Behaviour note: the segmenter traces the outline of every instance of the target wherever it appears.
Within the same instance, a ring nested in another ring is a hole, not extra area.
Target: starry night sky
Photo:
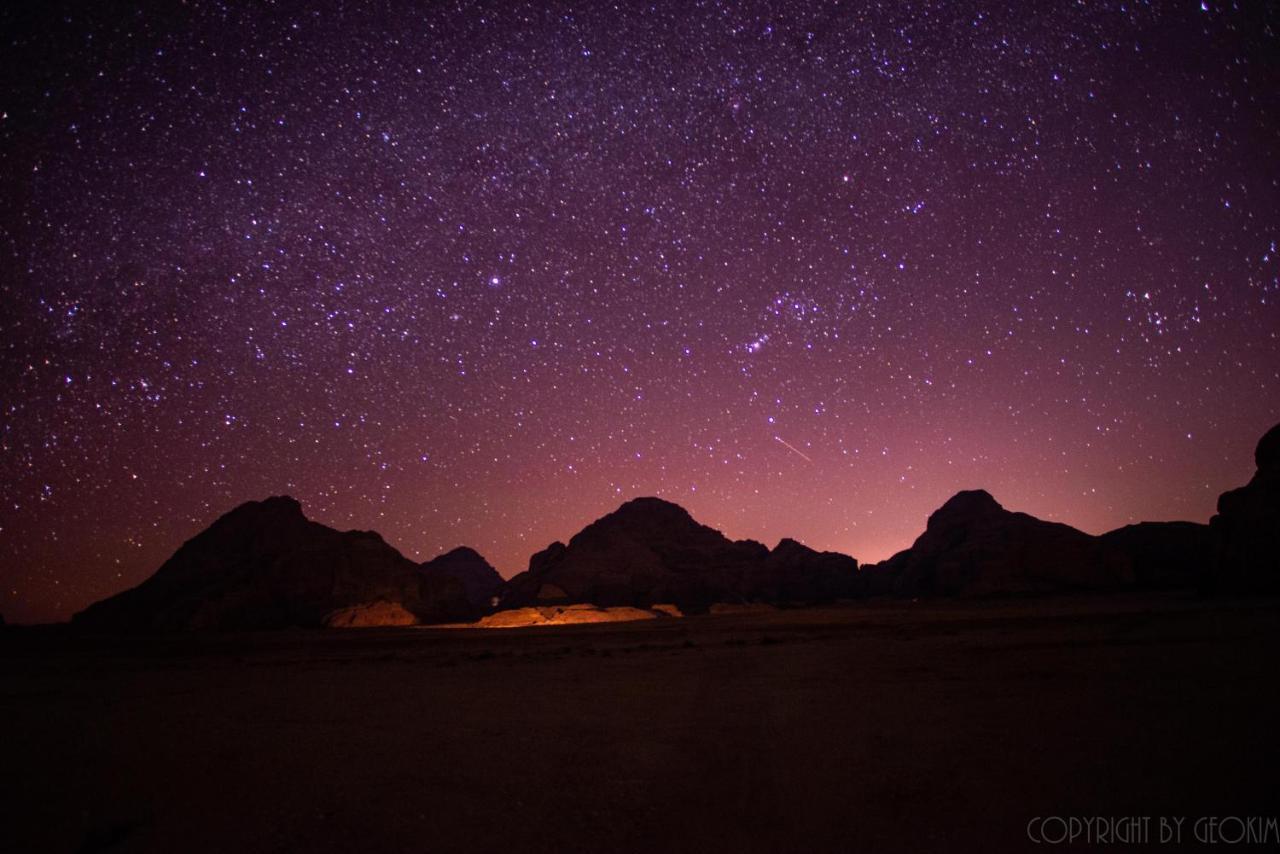
[[[58,619],[148,576],[182,542],[238,502],[288,492],[319,522],[376,530],[414,560],[469,543],[510,576],[536,551],[638,495],[664,496],[733,537],[794,538],[871,561],[911,544],[929,513],[959,488],[986,487],[1006,506],[1097,532],[1142,519],[1208,519],[1218,494],[1251,476],[1253,443],[1280,415],[1280,13],[1275,5],[1212,2],[999,4],[678,2],[651,4],[316,4],[47,4],[0,12],[4,67],[0,106],[0,247],[0,610],[11,622]]]

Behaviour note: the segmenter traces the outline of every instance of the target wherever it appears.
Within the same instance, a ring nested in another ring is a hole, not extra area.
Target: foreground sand
[[[837,608],[577,626],[483,631],[399,629],[114,641],[21,630],[0,637],[0,805],[0,851],[562,851],[1027,850],[1025,824],[1035,815],[1275,815],[1280,603],[1201,603],[1180,595],[1001,603],[877,603]]]

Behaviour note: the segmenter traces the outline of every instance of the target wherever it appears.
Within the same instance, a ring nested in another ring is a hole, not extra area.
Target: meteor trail
[[[813,463],[812,459],[794,446],[789,443],[778,436],[775,435],[773,438],[780,443],[807,461]]]

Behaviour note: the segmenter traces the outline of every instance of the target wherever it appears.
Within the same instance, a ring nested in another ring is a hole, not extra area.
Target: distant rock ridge
[[[1003,507],[982,489],[959,491],[928,517],[924,531],[909,548],[880,563],[862,567],[849,555],[814,550],[788,538],[771,550],[754,540],[735,541],[698,522],[681,506],[652,496],[633,499],[583,528],[566,543],[555,542],[531,557],[528,569],[506,582],[475,550],[461,546],[419,565],[408,560],[372,531],[341,532],[307,519],[295,498],[278,496],[237,506],[184,544],[144,583],[95,604],[73,618],[77,626],[106,630],[251,629],[459,622],[489,613],[495,600],[502,609],[562,607],[570,605],[702,613],[717,603],[809,604],[868,595],[969,596],[1189,587],[1198,576],[1207,591],[1280,593],[1280,424],[1265,433],[1255,450],[1256,473],[1247,485],[1222,494],[1210,526],[1187,522],[1142,522],[1096,536]],[[579,609],[554,619],[602,619],[596,612]]]
[[[1126,526],[1104,533],[1098,538],[1104,547],[1113,552],[1123,555],[1132,563],[1133,584],[1142,589],[1170,589],[1193,588],[1210,563],[1212,551],[1212,540],[1209,525],[1184,521],[1142,522]]]
[[[502,608],[574,603],[647,608],[659,603],[673,603],[684,612],[705,611],[713,602],[766,600],[803,602],[827,601],[853,593],[857,586],[857,562],[848,556],[817,552],[789,539],[772,552],[755,540],[732,541],[716,530],[697,522],[683,507],[655,497],[642,497],[626,502],[615,511],[586,526],[566,543],[556,542],[531,557],[528,570],[511,579],[500,594]]]
[[[419,570],[429,577],[442,576],[455,579],[462,584],[468,601],[479,613],[491,609],[491,601],[503,585],[504,580],[494,567],[471,547],[460,546],[418,566]]]
[[[402,625],[405,612],[419,622],[446,622],[472,616],[462,583],[452,578],[425,574],[375,533],[363,531],[341,532],[307,519],[298,501],[285,495],[259,501],[251,501],[236,507],[184,544],[144,583],[93,605],[73,618],[73,623],[86,628],[112,630],[259,629],[324,626],[336,619],[340,625],[373,625],[380,616]]]
[[[1213,542],[1212,570],[1204,578],[1204,588],[1209,592],[1262,593],[1280,593],[1280,423],[1264,433],[1255,450],[1255,474],[1245,486],[1221,494],[1217,503],[1217,514],[1210,520]]]
[[[1191,581],[1196,564],[1205,560],[1207,545],[1205,526],[1188,523],[1144,523],[1096,537],[1069,526],[1006,510],[987,491],[978,489],[958,492],[928,518],[925,531],[910,548],[866,569],[869,591],[914,596],[1007,595],[1185,585]]]

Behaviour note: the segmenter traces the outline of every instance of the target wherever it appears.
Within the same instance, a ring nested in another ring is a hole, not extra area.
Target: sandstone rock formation
[[[870,591],[910,596],[1016,594],[1119,588],[1134,583],[1132,561],[1106,547],[1099,539],[1064,524],[1044,521],[1026,514],[1007,511],[986,491],[974,490],[957,493],[929,517],[925,531],[910,548],[864,571]]]
[[[428,576],[442,576],[454,578],[463,585],[468,601],[477,612],[490,611],[492,599],[505,582],[492,565],[473,549],[461,546],[419,565],[420,570]]]
[[[704,612],[713,602],[761,600],[795,602],[828,601],[851,591],[857,586],[857,562],[847,556],[816,552],[788,539],[772,552],[754,540],[732,541],[718,531],[697,523],[683,507],[655,498],[638,498],[584,528],[566,544],[557,542],[532,557],[527,571],[511,579],[500,594],[503,608],[573,603],[647,608],[657,603],[673,603],[684,612]]]
[[[673,616],[670,612],[658,609],[644,609],[626,606],[600,607],[589,604],[527,607],[498,611],[479,620],[474,626],[478,628],[515,628],[535,626],[566,625],[631,621],[669,618]]]
[[[418,623],[417,617],[398,602],[377,601],[370,603],[356,605],[336,610],[326,616],[323,622],[324,627],[333,628],[397,627],[414,625]]]
[[[1262,437],[1255,450],[1256,473],[1247,485],[1224,493],[1218,498],[1218,513],[1210,521],[1214,552],[1212,567],[1205,579],[1205,588],[1211,592],[1280,593],[1280,424],[1276,424]]]
[[[298,502],[290,497],[275,497],[234,508],[185,544],[151,577],[138,586],[89,607],[74,618],[75,625],[102,630],[263,629],[297,626],[317,628],[343,609],[364,608],[367,615],[387,612],[378,602],[398,606],[421,622],[444,622],[472,616],[462,584],[452,578],[427,576],[375,533],[358,531],[341,532],[306,519]],[[366,619],[352,615],[349,620]]]

